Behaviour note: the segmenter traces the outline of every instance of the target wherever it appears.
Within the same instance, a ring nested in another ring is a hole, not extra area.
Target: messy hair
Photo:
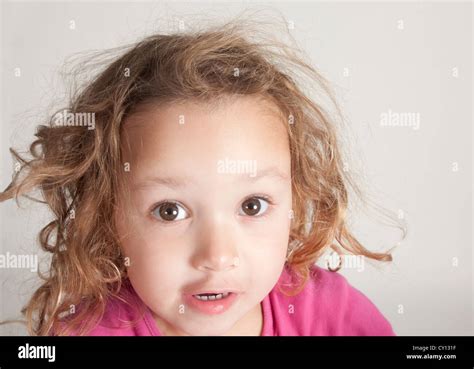
[[[27,195],[34,190],[40,190],[44,202],[52,212],[55,218],[40,230],[39,241],[42,249],[52,255],[47,274],[39,273],[43,282],[22,310],[29,333],[33,335],[50,335],[54,332],[85,334],[103,317],[107,300],[117,294],[126,279],[126,271],[114,220],[120,189],[119,173],[123,172],[121,143],[124,120],[144,104],[158,102],[195,101],[210,103],[224,97],[252,96],[265,98],[275,105],[287,129],[290,144],[293,209],[286,265],[297,277],[297,282],[288,294],[299,293],[307,281],[311,268],[328,248],[381,261],[392,261],[390,252],[372,252],[365,248],[348,229],[347,216],[350,189],[357,195],[362,195],[344,164],[334,117],[320,103],[306,93],[298,81],[303,81],[310,87],[318,87],[331,102],[335,100],[328,83],[294,46],[267,38],[258,39],[248,22],[235,21],[202,30],[151,35],[134,44],[102,53],[82,68],[106,64],[94,77],[74,90],[67,103],[67,111],[73,113],[93,113],[95,118],[94,130],[78,126],[58,126],[51,116],[48,122],[37,127],[36,138],[29,148],[30,158],[21,157],[15,150],[9,149],[20,166],[9,185],[0,195],[0,201]],[[61,323],[64,312],[77,305],[83,307],[69,317],[66,329]]]

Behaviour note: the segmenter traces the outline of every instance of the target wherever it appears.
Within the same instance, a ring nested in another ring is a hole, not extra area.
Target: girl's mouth
[[[220,314],[228,310],[233,304],[236,300],[239,294],[234,292],[227,292],[223,293],[206,293],[190,295],[185,296],[186,301],[190,307],[202,313],[209,315]]]

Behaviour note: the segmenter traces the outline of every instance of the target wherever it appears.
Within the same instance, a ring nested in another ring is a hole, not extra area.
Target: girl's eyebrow
[[[188,176],[167,177],[159,176],[151,176],[153,177],[148,177],[142,181],[132,186],[132,190],[140,190],[149,187],[159,185],[171,188],[180,188],[184,187],[188,184],[192,184],[194,181]],[[236,181],[243,182],[243,181],[254,182],[264,178],[273,178],[280,181],[286,181],[291,177],[278,168],[273,166],[258,171],[253,177],[250,173],[239,173],[237,174],[229,173],[236,176]]]

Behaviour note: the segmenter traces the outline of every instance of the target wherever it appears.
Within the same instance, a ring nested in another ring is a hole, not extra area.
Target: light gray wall
[[[364,292],[391,322],[398,335],[473,335],[472,229],[472,3],[439,2],[435,3],[339,2],[270,2],[266,3],[228,2],[136,2],[22,2],[1,3],[1,63],[0,186],[4,189],[11,179],[12,160],[8,152],[10,146],[23,149],[32,140],[35,127],[62,95],[58,72],[65,58],[77,52],[112,47],[135,41],[143,35],[176,26],[179,20],[187,21],[201,14],[219,21],[246,9],[272,9],[280,12],[295,27],[290,31],[313,62],[333,84],[345,115],[352,157],[349,169],[362,178],[363,187],[378,203],[400,215],[408,225],[408,236],[394,252],[394,261],[390,266],[376,267],[366,262],[362,271],[347,267],[342,272],[354,286]],[[0,253],[35,254],[45,258],[38,250],[36,235],[49,216],[45,210],[24,200],[25,209],[18,209],[13,201],[0,204]],[[19,311],[37,283],[36,274],[24,269],[2,268],[0,272],[0,319],[19,317]],[[353,210],[351,217],[355,232],[368,247],[377,250],[390,247],[399,240],[399,233],[374,221],[364,213]],[[419,128],[381,125],[381,116],[389,111],[420,114]],[[19,326],[0,327],[0,334],[21,334],[25,331]],[[21,77],[14,77],[15,67],[21,68]],[[71,21],[75,22],[75,30],[70,29]]]

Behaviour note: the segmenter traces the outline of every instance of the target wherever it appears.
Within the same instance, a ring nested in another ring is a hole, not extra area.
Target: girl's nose
[[[208,228],[198,232],[202,235],[197,243],[194,255],[193,254],[192,263],[195,268],[205,271],[224,271],[235,268],[239,265],[239,259],[238,250],[231,231],[215,225],[210,229]]]
[[[206,271],[206,270],[217,271],[225,271],[230,270],[238,266],[239,262],[239,257],[234,257],[230,258],[226,256],[220,256],[215,255],[208,258],[203,259],[203,261],[199,263],[198,269]]]

